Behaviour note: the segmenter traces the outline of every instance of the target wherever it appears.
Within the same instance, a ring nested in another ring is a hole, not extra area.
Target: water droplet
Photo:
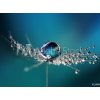
[[[13,45],[10,46],[13,47]]]
[[[95,48],[95,45],[92,47]]]
[[[95,64],[94,60],[92,64]]]
[[[86,47],[85,50],[88,50]]]
[[[80,73],[78,72],[81,70],[76,69],[75,72],[76,75]]]
[[[90,64],[93,62],[89,61],[89,65]]]
[[[24,69],[25,72],[28,72],[29,70],[28,66],[27,68],[26,66]]]
[[[92,51],[88,51],[88,54],[92,53],[90,52]]]

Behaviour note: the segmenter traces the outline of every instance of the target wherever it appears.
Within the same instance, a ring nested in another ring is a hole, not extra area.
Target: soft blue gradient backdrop
[[[95,50],[92,51],[95,52],[99,55],[100,55],[100,14],[66,14],[68,13],[62,14],[55,14],[57,13],[51,14],[46,13],[44,14],[37,14],[33,13],[35,14],[0,14],[0,35],[2,36],[8,37],[8,31],[10,31],[15,39],[21,43],[26,44],[27,42],[25,35],[28,35],[31,41],[34,48],[39,47],[40,47],[45,43],[49,41],[54,41],[58,43],[61,47],[61,48],[65,47],[71,49],[77,49],[81,47],[87,47],[95,44],[96,46]],[[17,56],[15,51],[13,51],[10,47],[9,43],[7,41],[0,37],[0,86],[45,86],[45,69],[46,64],[45,63],[41,65],[37,68],[35,68],[31,71],[27,73],[23,72],[24,67],[29,66],[36,63],[37,62],[32,59],[26,58],[20,55]],[[100,63],[99,61],[94,65],[89,65],[88,63],[82,64],[80,64],[74,67],[78,67],[80,69],[80,73],[78,76],[74,74],[73,70],[62,65],[60,66],[49,65],[49,86],[92,86],[92,83],[100,83]]]

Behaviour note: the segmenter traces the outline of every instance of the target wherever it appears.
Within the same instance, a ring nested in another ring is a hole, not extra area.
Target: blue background
[[[61,47],[61,48],[65,47],[71,49],[77,49],[81,47],[87,47],[91,45],[96,45],[96,49],[92,51],[97,53],[97,55],[100,55],[100,14],[86,14],[82,13],[78,14],[58,13],[31,13],[19,14],[14,13],[12,14],[0,14],[0,86],[15,86],[13,87],[20,86],[36,86],[41,87],[46,85],[45,80],[45,71],[46,63],[43,64],[27,73],[23,72],[24,67],[29,66],[30,66],[37,63],[34,59],[30,59],[26,57],[24,57],[20,55],[17,56],[15,51],[13,51],[9,44],[2,36],[7,37],[8,37],[8,32],[10,31],[12,35],[15,39],[16,40],[23,44],[26,44],[27,42],[25,35],[27,34],[31,41],[34,48],[40,47],[45,43],[49,41],[54,41],[58,43]],[[62,65],[60,66],[49,65],[49,82],[48,86],[53,87],[53,86],[58,87],[58,86],[62,87],[69,87],[78,86],[76,87],[92,86],[92,83],[100,83],[100,61],[99,61],[94,65],[90,65],[87,63],[77,65],[76,67],[80,69],[80,73],[79,75],[75,75],[73,70],[67,67]]]

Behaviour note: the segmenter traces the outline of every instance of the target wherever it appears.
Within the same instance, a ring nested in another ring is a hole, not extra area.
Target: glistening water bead
[[[42,55],[44,58],[45,59],[49,59],[47,60],[52,59],[53,59],[57,57],[61,54],[60,46],[56,43],[54,42],[49,42],[45,44],[40,48],[40,51]]]

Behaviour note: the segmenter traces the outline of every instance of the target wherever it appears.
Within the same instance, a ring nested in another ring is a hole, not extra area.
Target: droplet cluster
[[[12,36],[11,35],[9,36],[11,48],[13,48],[13,50],[16,50],[16,53],[19,54],[29,57],[33,58],[40,62],[47,62],[47,63],[55,65],[59,65],[64,64],[62,65],[68,66],[73,69],[75,70],[75,74],[77,74],[81,71],[79,69],[71,67],[69,66],[80,64],[87,62],[90,64],[95,64],[98,60],[99,59],[97,55],[95,53],[91,52],[90,48],[91,49],[94,49],[95,47],[95,45],[91,46],[90,46],[87,48],[81,48],[76,51],[78,52],[70,52],[66,50],[66,52],[64,53],[62,52],[59,56],[54,59],[46,59],[42,56],[41,52],[38,48],[34,49],[31,44],[25,44],[25,46],[14,40]]]

